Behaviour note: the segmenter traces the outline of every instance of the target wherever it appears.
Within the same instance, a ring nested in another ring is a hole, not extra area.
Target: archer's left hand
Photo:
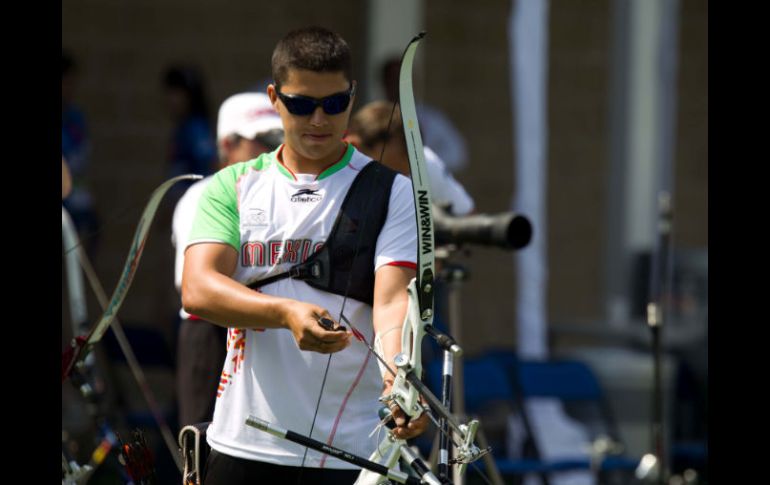
[[[418,417],[412,417],[407,421],[407,414],[400,408],[396,402],[390,402],[388,405],[395,421],[395,427],[391,430],[395,438],[406,440],[413,438],[423,433],[428,428],[429,418],[425,412],[421,413]],[[389,379],[384,382],[382,395],[390,394],[393,383],[393,381]],[[424,407],[428,405],[423,403]]]

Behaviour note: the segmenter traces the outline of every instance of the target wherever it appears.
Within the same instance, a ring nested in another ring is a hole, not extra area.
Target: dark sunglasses
[[[335,115],[344,112],[348,107],[352,97],[355,93],[355,85],[352,85],[350,89],[344,92],[336,93],[320,99],[310,97],[301,95],[288,94],[284,94],[280,92],[278,87],[276,87],[276,93],[291,114],[302,116],[310,115],[315,111],[316,107],[321,106],[324,112],[329,115]]]

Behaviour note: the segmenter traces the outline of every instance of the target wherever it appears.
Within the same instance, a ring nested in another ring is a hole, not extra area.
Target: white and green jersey
[[[318,175],[294,174],[279,161],[281,148],[250,161],[229,166],[216,174],[202,194],[188,244],[219,242],[229,244],[238,251],[238,262],[233,279],[246,283],[286,271],[319,249],[328,236],[347,192],[357,174],[370,160],[349,145],[342,158]],[[303,460],[304,447],[244,425],[249,414],[302,434],[309,434],[328,358],[320,353],[300,351],[290,331],[285,329],[245,330],[230,328],[228,334],[228,354],[223,368],[212,425],[207,429],[208,442],[212,448],[232,456],[290,466],[299,466]],[[347,348],[333,355],[312,434],[313,438],[362,456],[368,456],[376,447],[377,436],[367,437],[378,423],[377,413],[382,386],[382,379],[375,359],[361,342],[354,341]],[[398,174],[393,183],[387,217],[377,241],[373,271],[383,265],[392,264],[416,267],[416,222],[411,184],[408,178]],[[284,279],[260,288],[261,292],[316,304],[327,309],[335,319],[339,318],[343,297],[316,289],[299,280]],[[365,336],[371,345],[373,340],[372,309],[367,304],[348,298],[345,303],[345,315]],[[353,465],[310,450],[304,466],[355,469]]]

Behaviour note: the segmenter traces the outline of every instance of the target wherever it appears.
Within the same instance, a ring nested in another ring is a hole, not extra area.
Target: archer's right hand
[[[286,327],[291,331],[300,350],[307,351],[313,351],[325,354],[337,352],[349,346],[352,333],[348,330],[338,329],[339,325],[331,316],[327,310],[319,306],[303,302],[293,301],[287,307],[285,319]],[[333,321],[334,330],[327,330],[319,321],[323,318]]]

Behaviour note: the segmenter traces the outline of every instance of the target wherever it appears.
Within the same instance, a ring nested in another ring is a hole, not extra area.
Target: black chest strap
[[[314,253],[305,261],[291,267],[288,271],[249,283],[247,287],[255,289],[286,278],[292,278],[304,281],[312,287],[343,296],[348,296],[372,306],[374,286],[374,264],[377,239],[387,217],[392,184],[397,172],[375,161],[367,164],[356,177],[348,191],[328,238],[320,250]]]

